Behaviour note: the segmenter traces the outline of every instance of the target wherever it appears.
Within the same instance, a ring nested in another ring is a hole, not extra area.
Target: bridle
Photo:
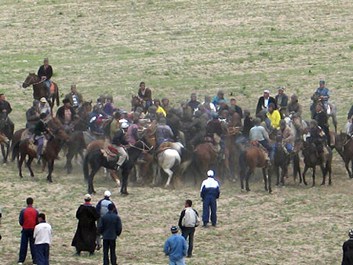
[[[32,85],[34,85],[32,86],[37,85],[44,82],[44,80],[40,80],[40,81],[33,83],[28,82],[24,82],[22,83],[28,86]],[[34,78],[29,79],[31,80]],[[33,77],[35,77],[34,75]]]
[[[152,150],[153,148],[153,146],[149,147],[144,141],[140,140],[137,142],[141,142],[143,146],[142,148],[137,147],[136,145],[130,145],[132,144],[128,145],[132,148],[139,150],[143,152],[148,152]]]

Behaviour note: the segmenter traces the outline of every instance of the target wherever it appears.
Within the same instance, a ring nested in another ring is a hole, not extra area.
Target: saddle
[[[263,145],[258,142],[257,140],[252,140],[254,141],[250,141],[250,145],[255,147],[259,148],[260,151],[264,154],[265,160],[269,161],[270,159],[268,152]]]
[[[119,156],[119,152],[117,148],[114,147],[114,145],[110,144],[103,148],[102,147],[101,151],[104,157],[106,157],[108,161],[115,161],[117,160]]]
[[[55,92],[55,86],[54,82],[50,82],[50,87],[49,92],[50,90],[50,95],[54,94]]]
[[[168,149],[172,149],[173,145],[173,143],[171,142],[163,142],[158,148],[156,152],[156,156],[157,155],[164,151]]]

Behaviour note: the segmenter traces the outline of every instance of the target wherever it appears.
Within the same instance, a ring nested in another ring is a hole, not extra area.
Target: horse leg
[[[246,175],[246,180],[245,178],[246,184],[246,191],[250,192],[248,191],[250,191],[249,184],[249,179],[253,172],[251,169],[249,169]]]
[[[352,173],[350,169],[349,168],[349,163],[352,161],[350,160],[346,161],[345,162],[345,167],[348,173],[350,179],[351,177],[352,179]],[[352,165],[352,171],[353,169],[353,163]]]
[[[30,173],[30,176],[33,177],[34,177],[34,175],[33,171],[31,167],[31,164],[34,159],[34,157],[30,157],[29,155],[28,161],[27,159],[26,165]]]
[[[65,167],[67,171],[67,174],[70,174],[72,171],[72,164],[73,154],[70,153],[70,150],[68,150],[68,152],[66,156],[66,162]]]
[[[337,133],[337,118],[335,114],[333,114],[332,117],[333,124],[335,129],[335,133]]]
[[[327,163],[327,171],[329,175],[329,185],[333,184],[332,183],[331,176],[332,173],[332,169],[331,165],[332,161],[330,160],[328,160]]]
[[[96,193],[94,189],[93,182],[94,177],[96,173],[97,173],[100,168],[100,166],[92,165],[91,166],[91,173],[89,174],[88,181],[88,193],[90,194],[94,194]],[[94,166],[96,167],[93,167]]]
[[[47,161],[48,165],[48,170],[47,181],[50,183],[52,183],[52,174],[54,167],[54,159]]]
[[[277,180],[276,185],[279,186],[280,180],[279,181],[280,177],[280,171],[279,167],[274,165],[276,172]]]
[[[315,178],[316,170],[316,166],[314,166],[313,169],[312,174],[312,178],[313,180],[312,187],[316,186],[315,185]]]
[[[25,155],[21,154],[19,156],[18,163],[19,175],[22,179],[23,178],[22,171],[22,167],[25,157]]]
[[[302,176],[304,185],[307,185],[306,178],[305,180],[305,175],[308,169],[307,165],[305,165]]]
[[[125,168],[122,171],[122,177],[120,193],[123,195],[128,195],[129,193],[127,191],[128,177],[130,172],[131,171]]]
[[[163,170],[166,174],[167,172],[168,177],[167,181],[165,185],[165,188],[168,188],[170,186],[170,182],[171,182],[173,176],[173,172],[172,170],[163,168]]]
[[[265,184],[265,190],[269,192],[270,193],[272,192],[271,185],[271,179],[269,175],[268,169],[267,168],[263,168],[262,171]]]

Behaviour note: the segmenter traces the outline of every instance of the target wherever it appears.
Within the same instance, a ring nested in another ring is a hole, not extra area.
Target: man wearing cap
[[[39,162],[43,153],[43,150],[45,138],[45,134],[49,133],[50,132],[45,121],[45,120],[47,116],[45,113],[41,113],[39,117],[40,118],[39,121],[35,124],[34,129],[34,142],[37,146],[37,156],[38,162]]]
[[[121,235],[122,229],[122,223],[120,217],[114,212],[115,208],[112,203],[108,205],[108,211],[100,220],[98,226],[98,232],[103,235],[103,265],[109,265],[109,251],[110,253],[110,261],[112,265],[117,265],[116,258],[116,238]]]
[[[108,207],[111,203],[113,207],[113,209],[112,211],[116,214],[118,214],[118,213],[117,209],[114,203],[110,200],[111,192],[108,190],[107,189],[104,193],[104,198],[99,201],[96,206],[96,210],[101,219],[109,210],[108,211]],[[101,247],[101,241],[100,234],[97,234],[97,249],[98,251]]]
[[[177,226],[173,226],[172,225],[171,230],[172,235],[167,239],[164,245],[164,251],[165,255],[169,256],[169,265],[185,265],[185,257],[187,254],[187,250],[188,248],[187,243],[184,237],[178,234],[178,228]]]
[[[128,143],[125,138],[126,133],[128,129],[129,125],[127,122],[123,122],[121,125],[119,130],[117,131],[112,140],[112,144],[118,151],[119,156],[118,159],[116,166],[116,170],[120,170],[119,169],[128,158],[128,155],[124,147],[126,145],[128,145]]]
[[[330,93],[328,88],[325,85],[325,80],[320,80],[319,83],[319,87],[316,89],[315,94],[319,96],[319,98],[324,105],[325,109],[326,111],[328,106],[328,101],[330,97]]]
[[[282,118],[285,116],[287,109],[288,101],[288,97],[284,92],[285,88],[282,86],[281,86],[276,89],[278,89],[278,93],[275,97],[276,105],[280,113]]]
[[[172,130],[169,125],[165,124],[167,123],[166,118],[162,117],[161,119],[160,117],[158,124],[156,128],[156,134],[155,132],[156,138],[156,143],[158,147],[163,143],[168,142],[173,142],[174,140],[174,135]]]
[[[194,113],[197,109],[198,109],[198,107],[200,104],[199,100],[198,102],[197,99],[196,93],[192,93],[190,97],[190,101],[186,104],[191,107]]]
[[[48,58],[44,58],[43,63],[42,67],[41,65],[40,67],[37,74],[38,74],[38,76],[44,83],[47,89],[48,97],[50,94],[50,90],[51,80],[50,80],[53,74],[53,70],[51,65],[49,65],[49,61]]]
[[[88,251],[93,256],[96,246],[96,235],[97,231],[96,222],[98,220],[99,216],[95,208],[91,203],[91,197],[88,193],[84,197],[84,204],[80,205],[76,213],[76,217],[78,221],[77,229],[71,244],[73,246],[76,248],[76,255],[80,255],[81,251]]]
[[[29,197],[26,200],[27,207],[21,210],[19,217],[19,223],[22,227],[20,248],[18,264],[23,264],[26,258],[27,252],[28,244],[29,242],[33,263],[34,264],[36,264],[36,259],[34,247],[34,240],[33,235],[34,229],[38,222],[37,218],[38,216],[38,212],[33,206],[33,198]]]
[[[46,113],[44,114],[49,115],[51,114],[51,110],[50,106],[45,97],[42,97],[39,101],[39,106],[38,106],[40,114],[41,113]]]
[[[212,170],[208,170],[207,174],[208,178],[203,181],[201,186],[200,193],[203,203],[203,213],[202,215],[203,227],[207,227],[207,225],[209,222],[210,210],[211,212],[211,220],[212,226],[216,226],[217,222],[217,205],[216,201],[219,197],[220,193],[220,189],[218,181],[214,179],[214,171]]]
[[[56,115],[56,117],[60,120],[63,125],[65,129],[65,131],[70,132],[73,130],[73,123],[76,117],[76,114],[74,109],[71,105],[70,100],[67,98],[66,98],[62,101],[64,105],[58,108]]]
[[[342,247],[343,252],[343,256],[341,265],[352,265],[353,263],[353,229],[350,229],[348,232],[349,239],[346,241],[344,243]]]
[[[257,106],[256,109],[256,114],[263,110],[267,110],[270,103],[274,103],[276,107],[276,100],[272,97],[270,95],[270,91],[266,89],[267,90],[264,90],[263,96],[261,96],[258,100]]]

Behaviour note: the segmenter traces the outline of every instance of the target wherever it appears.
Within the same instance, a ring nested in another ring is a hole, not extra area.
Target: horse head
[[[22,85],[23,88],[27,88],[27,87],[40,81],[38,76],[34,73],[29,73]]]
[[[0,144],[6,143],[4,144],[8,145],[10,141],[7,136],[2,133],[0,133]]]

